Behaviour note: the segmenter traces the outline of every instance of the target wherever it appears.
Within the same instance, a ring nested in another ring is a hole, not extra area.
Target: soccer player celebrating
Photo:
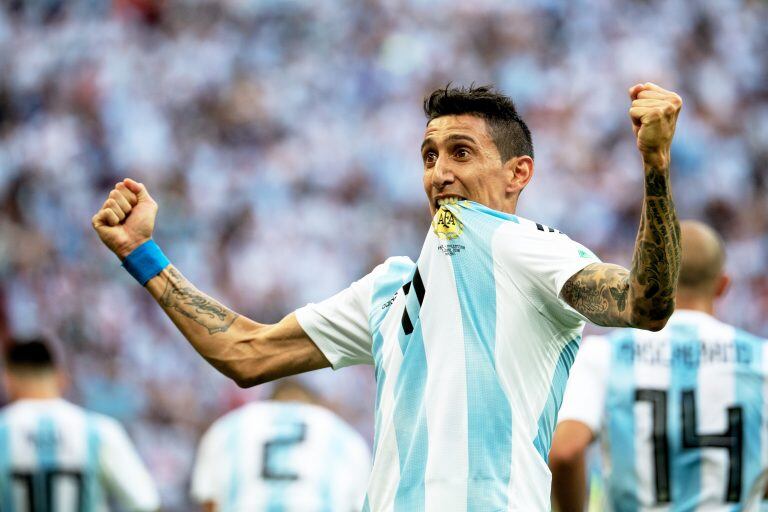
[[[26,341],[13,341],[6,350],[4,378],[5,386],[12,403],[0,411],[0,510],[6,512],[67,511],[96,512],[106,510],[108,496],[119,502],[129,511],[151,512],[159,509],[159,498],[153,482],[120,424],[108,417],[86,411],[61,398],[63,378],[47,343],[41,339]]]
[[[318,511],[359,512],[362,506],[371,465],[371,455],[367,444],[360,434],[329,410],[319,405],[316,397],[298,382],[289,380],[278,383],[271,400],[247,404],[227,414],[215,422],[202,439],[192,479],[192,496],[203,505],[204,512],[219,512],[241,510],[256,512],[309,512]]]
[[[630,114],[644,166],[645,199],[631,270],[601,262],[589,251],[557,230],[515,215],[519,194],[533,177],[534,163],[530,132],[508,98],[488,88],[446,89],[433,92],[424,104],[428,122],[422,145],[424,189],[434,218],[417,262],[393,256],[347,289],[321,303],[305,306],[271,326],[238,315],[196,289],[166,258],[151,238],[157,207],[144,186],[129,179],[117,184],[91,222],[103,241],[159,303],[198,352],[214,366],[244,387],[329,365],[336,369],[353,364],[374,364],[377,384],[374,462],[366,499],[366,509],[403,511],[548,510],[550,474],[545,460],[570,365],[575,357],[585,319],[601,325],[661,329],[672,311],[679,264],[678,226],[670,192],[670,147],[681,102],[677,95],[648,82],[630,88]]]
[[[722,242],[712,228],[694,221],[681,222],[682,260],[675,312],[664,329],[654,333],[630,329],[616,331],[606,337],[588,337],[573,367],[555,433],[550,462],[553,474],[553,494],[561,512],[584,511],[586,487],[585,450],[595,438],[601,438],[609,510],[653,511],[680,510],[715,511],[759,510],[743,506],[752,489],[761,498],[764,488],[756,484],[761,471],[768,465],[768,445],[764,439],[768,350],[765,341],[713,318],[714,301],[725,293],[729,280],[723,271],[725,256]]]

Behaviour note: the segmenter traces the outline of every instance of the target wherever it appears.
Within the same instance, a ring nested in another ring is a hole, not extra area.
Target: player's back
[[[243,511],[297,512],[332,511],[348,512],[361,509],[370,469],[370,451],[362,437],[333,413],[321,407],[297,402],[266,401],[248,404],[218,419],[202,439],[193,476],[192,495],[200,502],[215,502],[218,512]]]
[[[766,353],[764,340],[725,324],[704,313],[689,311],[675,312],[665,329],[657,333],[634,330],[620,330],[608,337],[588,341],[595,344],[587,353],[602,353],[598,367],[606,369],[607,380],[603,426],[603,443],[607,474],[608,496],[614,511],[666,510],[683,511],[744,511],[743,505],[768,459],[766,432]]]
[[[12,512],[94,512],[107,510],[106,494],[112,493],[131,510],[151,511],[158,508],[159,502],[155,487],[135,453],[122,427],[114,420],[85,410],[62,399],[18,400],[0,411],[0,510]]]

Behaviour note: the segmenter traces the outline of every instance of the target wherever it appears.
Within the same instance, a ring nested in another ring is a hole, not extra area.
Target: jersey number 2
[[[300,479],[297,473],[287,471],[283,468],[276,468],[275,460],[278,456],[278,453],[284,453],[292,447],[301,443],[305,440],[306,432],[306,424],[302,423],[295,424],[296,432],[290,435],[282,436],[271,439],[263,444],[262,459],[261,477],[265,480],[294,481]]]
[[[724,500],[726,502],[738,502],[741,498],[742,476],[743,431],[743,407],[728,407],[727,412],[728,429],[721,434],[701,434],[696,431],[697,419],[697,412],[695,394],[693,390],[684,390],[681,395],[682,411],[682,424],[681,441],[682,449],[718,448],[727,450],[729,456],[728,479]],[[652,407],[652,419],[653,431],[652,435],[655,481],[656,503],[662,504],[671,502],[670,489],[670,476],[669,443],[667,433],[667,392],[662,390],[644,389],[636,389],[635,401],[650,402]]]

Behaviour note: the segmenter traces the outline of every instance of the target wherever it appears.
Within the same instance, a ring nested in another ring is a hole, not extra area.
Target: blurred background
[[[0,336],[44,333],[55,336],[66,355],[71,377],[70,399],[125,423],[159,484],[167,511],[192,510],[186,492],[194,451],[201,432],[226,410],[269,393],[269,386],[243,391],[203,362],[91,231],[90,219],[116,181],[128,176],[145,182],[160,206],[156,238],[174,263],[200,288],[247,316],[269,323],[307,302],[320,300],[343,288],[392,254],[417,257],[429,220],[421,185],[419,146],[425,125],[420,102],[431,89],[448,84],[493,83],[512,97],[533,131],[537,174],[521,199],[519,214],[558,228],[594,250],[604,260],[629,265],[642,199],[642,172],[628,117],[627,87],[649,80],[680,93],[685,102],[675,140],[673,159],[674,191],[681,218],[697,218],[712,223],[726,239],[733,289],[718,311],[722,319],[768,337],[768,4],[763,1],[693,0],[543,0],[524,2],[493,0],[4,0],[0,6]],[[307,374],[304,379],[370,440],[375,389],[370,367]]]

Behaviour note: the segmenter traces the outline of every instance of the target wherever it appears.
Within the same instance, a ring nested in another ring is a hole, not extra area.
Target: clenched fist
[[[629,89],[629,94],[632,101],[629,114],[633,124],[633,130],[637,140],[637,146],[642,155],[645,162],[654,166],[666,167],[669,163],[670,149],[678,116],[682,106],[682,99],[675,93],[664,89],[655,84],[649,82],[644,84],[637,84]]]
[[[122,260],[137,247],[151,238],[158,207],[156,202],[151,198],[144,185],[130,179],[126,179],[121,182],[117,183],[100,209],[92,218],[92,224],[104,244]]]

